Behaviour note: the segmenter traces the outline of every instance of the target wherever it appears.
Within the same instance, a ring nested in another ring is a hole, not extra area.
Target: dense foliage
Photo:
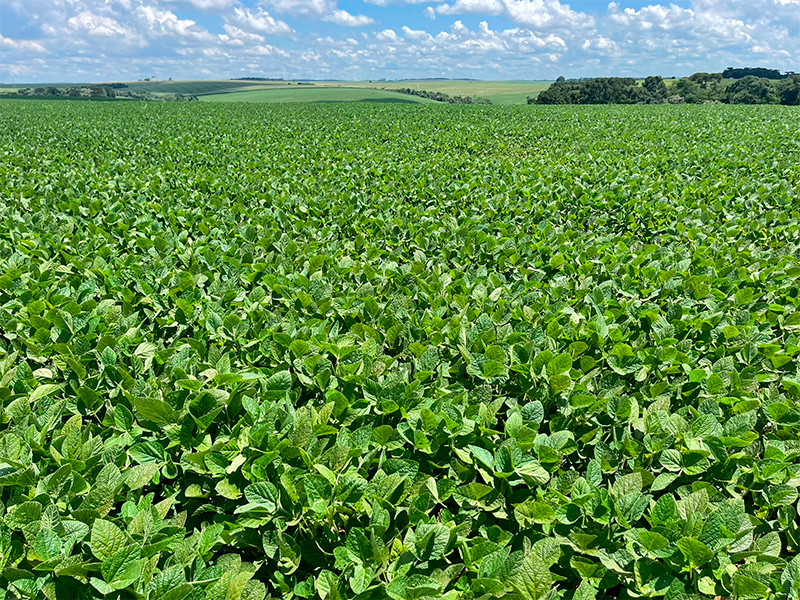
[[[544,91],[539,94],[537,98],[528,98],[528,104],[620,104],[661,103],[667,101],[667,89],[662,77],[656,76],[651,76],[640,86],[634,78],[609,77],[605,78],[595,78],[583,80],[565,80],[561,78]]]
[[[465,96],[457,95],[453,96],[439,91],[433,91],[421,90],[410,88],[402,88],[393,90],[404,94],[416,96],[433,100],[439,102],[450,104],[464,104],[491,105],[492,101],[487,98],[475,96]]]
[[[748,67],[740,68],[728,67],[720,74],[722,78],[729,79],[741,79],[750,76],[775,80],[784,79],[797,73],[792,72],[782,73],[778,70],[761,67]]]
[[[800,105],[800,75],[792,75],[778,81],[751,75],[723,82],[723,73],[696,73],[689,77],[680,79],[668,87],[660,76],[648,76],[640,85],[632,78],[611,77],[582,80],[558,80],[536,97],[528,97],[528,104],[657,104],[661,103],[684,104],[720,103],[733,104],[771,104]]]
[[[92,85],[65,87],[58,87],[52,86],[36,88],[22,88],[17,91],[18,96],[27,98],[46,99],[67,99],[71,100],[82,99],[99,99],[103,100],[116,99],[129,99],[153,101],[197,101],[197,96],[178,94],[158,94],[130,91],[127,84],[116,83],[105,85]]]
[[[285,598],[580,600],[651,597],[797,600],[800,595],[798,504],[800,433],[800,248],[800,112],[786,107],[499,107],[25,103],[0,102],[0,598],[206,600]]]

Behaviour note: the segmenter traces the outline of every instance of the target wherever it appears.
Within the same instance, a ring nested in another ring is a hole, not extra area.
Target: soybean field
[[[223,600],[416,600],[800,599],[800,297],[800,111],[783,106],[458,106],[357,103],[325,104],[88,103],[0,101],[0,599]]]

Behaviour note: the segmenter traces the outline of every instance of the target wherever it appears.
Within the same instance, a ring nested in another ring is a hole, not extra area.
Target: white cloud
[[[441,5],[436,9],[439,14],[447,15],[466,14],[499,15],[503,13],[504,7],[504,3],[500,0],[455,0],[454,4],[447,4]]]
[[[593,38],[586,39],[581,46],[582,50],[588,53],[608,55],[614,55],[619,52],[619,48],[615,40],[599,35]]]
[[[502,16],[516,24],[538,28],[562,26],[575,27],[592,26],[595,19],[586,13],[574,11],[568,5],[562,4],[557,0],[456,0],[451,4],[442,4],[436,8],[436,12],[443,15],[474,14],[494,16]]]
[[[422,41],[426,41],[433,40],[433,37],[427,32],[423,30],[414,30],[404,25],[402,29],[405,37],[412,40]],[[455,23],[460,24],[460,20]]]
[[[243,9],[236,6],[233,16],[229,18],[239,27],[243,29],[262,34],[271,35],[290,35],[294,30],[284,21],[275,19],[267,12],[259,8],[254,11],[248,8]]]
[[[264,36],[255,33],[249,32],[228,23],[224,23],[223,28],[227,34],[220,34],[220,39],[221,39],[235,45],[243,45],[247,42],[263,43],[265,40]]]
[[[364,0],[366,3],[384,7],[388,6],[392,4],[414,4],[431,3],[440,2],[444,0]]]
[[[389,42],[395,42],[399,40],[399,39],[395,31],[391,29],[386,29],[375,34],[376,39],[380,41]]]
[[[116,37],[129,38],[133,36],[133,32],[129,29],[121,25],[115,20],[111,18],[95,14],[88,10],[86,10],[68,20],[68,26],[75,30],[85,30],[90,36],[109,37]]]
[[[290,58],[290,54],[284,50],[278,47],[270,45],[263,45],[259,46],[251,47],[246,51],[250,54],[264,56],[279,56],[285,58]]]
[[[715,0],[703,0],[692,8],[684,8],[674,5],[652,5],[636,10],[630,8],[622,9],[613,1],[609,6],[605,32],[635,57],[642,56],[642,50],[653,51],[657,48],[664,52],[669,60],[675,61],[688,58],[694,60],[714,52],[732,52],[739,46],[743,51],[761,36],[758,30],[764,26],[757,21],[747,22],[730,11],[730,5],[717,5]],[[779,32],[780,25],[776,23],[768,34],[771,38]]]
[[[351,27],[359,27],[369,25],[375,22],[371,17],[361,15],[354,15],[344,10],[336,9],[331,14],[321,17],[323,21],[331,22],[339,25]]]
[[[763,65],[784,70],[799,70],[800,42],[800,0],[685,0],[678,5],[667,2],[582,3],[580,11],[563,0],[364,0],[363,13],[338,0],[0,0],[16,17],[5,22],[0,37],[0,76],[18,75],[39,81],[84,81],[142,77],[152,75],[179,78],[248,75],[366,79],[440,76],[533,79],[566,76],[663,74],[669,76],[724,69],[728,65]],[[191,17],[203,10],[204,18]]]
[[[335,3],[330,0],[262,0],[261,4],[270,5],[277,13],[288,13],[295,16],[314,16],[318,17],[330,13],[335,7]]]
[[[143,27],[151,37],[168,36],[173,39],[190,40],[197,42],[211,42],[215,37],[205,29],[197,25],[195,21],[187,19],[179,19],[172,11],[161,10],[153,6],[140,5],[133,13],[139,20]]]
[[[329,22],[348,27],[361,27],[375,23],[373,18],[363,15],[354,15],[337,7],[335,0],[261,0],[262,4],[268,5],[279,13],[287,13],[297,17],[316,18]]]
[[[202,11],[219,11],[239,2],[236,0],[171,0],[170,3],[180,7],[184,7]],[[130,0],[115,0],[119,2],[130,2]]]
[[[35,41],[29,40],[17,40],[5,37],[0,33],[0,48],[14,50],[40,52],[46,52],[46,48],[41,44]]]

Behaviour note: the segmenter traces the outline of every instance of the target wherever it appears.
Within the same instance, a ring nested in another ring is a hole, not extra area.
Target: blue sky
[[[718,71],[728,66],[764,66],[800,72],[800,0],[678,0],[668,3],[579,0],[567,3],[556,0],[0,0],[0,82],[121,81],[153,76],[162,79],[207,79],[249,76],[359,80],[363,79],[429,77],[469,77],[483,79],[552,79],[562,74],[568,77],[611,75],[684,75],[699,71]]]

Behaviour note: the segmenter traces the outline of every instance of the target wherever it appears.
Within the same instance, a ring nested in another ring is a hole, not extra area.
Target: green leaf
[[[677,472],[683,469],[683,459],[681,455],[677,450],[671,449],[667,449],[661,453],[660,462],[663,467],[670,471]]]
[[[255,504],[263,505],[270,510],[276,510],[278,503],[278,490],[274,485],[268,482],[257,482],[247,487],[245,491],[245,495],[248,501]]]
[[[568,353],[562,353],[553,358],[547,365],[547,373],[552,379],[552,377],[566,373],[572,368],[572,356]]]
[[[142,563],[139,559],[141,552],[138,546],[131,545],[117,551],[113,556],[103,562],[101,566],[101,572],[106,583],[116,590],[124,589],[139,579],[142,571]]]
[[[90,548],[95,557],[102,562],[109,559],[128,544],[128,539],[121,529],[111,522],[103,519],[96,519],[92,525],[90,541]]]
[[[739,573],[733,575],[733,588],[737,598],[767,598],[770,592],[770,588],[763,583],[755,579]]]
[[[37,534],[33,547],[35,553],[41,560],[46,561],[57,556],[61,553],[62,543],[58,535],[52,530],[43,529]]]
[[[494,457],[491,452],[483,448],[477,446],[469,445],[469,449],[478,461],[484,466],[493,472],[495,468],[495,464]]]
[[[35,388],[29,397],[29,401],[32,403],[57,393],[62,389],[62,386],[57,384],[42,384]]]
[[[178,420],[178,415],[166,402],[153,398],[135,398],[134,405],[141,418],[152,422],[158,425],[167,425],[176,423]]]
[[[510,584],[522,600],[538,600],[545,597],[549,593],[553,583],[553,578],[550,571],[542,560],[532,555],[527,555],[512,573],[508,580]]]
[[[116,365],[117,361],[117,354],[111,347],[107,347],[102,350],[101,356],[102,364],[105,366],[112,366]]]
[[[578,587],[573,597],[573,600],[596,600],[597,589],[592,586],[587,580],[583,580]]]
[[[450,529],[444,525],[434,524],[420,524],[414,532],[414,551],[417,558],[422,561],[436,560],[443,557],[450,541]]]
[[[291,375],[287,370],[273,374],[266,382],[267,389],[273,391],[287,391],[291,389],[292,385],[292,379]]]
[[[548,524],[553,522],[556,517],[556,511],[550,506],[541,502],[535,502],[527,501],[514,507],[514,515],[521,527],[525,528],[531,524]]]
[[[160,470],[160,465],[152,463],[145,463],[147,464],[136,465],[130,468],[125,474],[125,482],[131,490],[137,490],[147,485]]]
[[[712,559],[714,555],[710,548],[700,541],[691,537],[684,537],[677,541],[677,546],[686,559],[692,569],[701,567]]]

